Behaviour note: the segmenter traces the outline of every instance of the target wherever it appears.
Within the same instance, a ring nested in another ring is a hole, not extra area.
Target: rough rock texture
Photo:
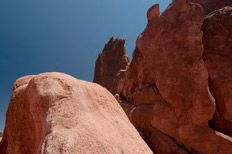
[[[137,129],[154,152],[158,154],[185,154],[189,153],[220,154],[232,153],[232,138],[216,131],[209,127],[209,123],[213,117],[216,107],[215,101],[209,90],[208,81],[208,74],[205,63],[202,59],[203,50],[201,25],[204,19],[204,12],[201,6],[188,0],[173,0],[166,10],[160,15],[152,15],[159,12],[157,5],[148,10],[148,24],[143,33],[138,37],[133,55],[133,59],[126,73],[121,79],[120,84],[111,91],[124,109],[133,124]],[[113,78],[107,78],[105,75],[105,80],[113,80]]]
[[[0,144],[0,153],[15,154],[33,154],[37,153],[46,154],[62,154],[66,153],[73,154],[87,154],[94,153],[99,154],[124,153],[151,154],[151,151],[142,139],[139,134],[129,121],[129,120],[113,96],[104,88],[96,84],[83,81],[74,78],[68,75],[60,73],[46,73],[35,76],[27,76],[19,79],[15,82],[12,96],[6,117],[6,125],[3,139]]]
[[[5,135],[4,134],[2,138],[0,138],[0,154],[5,154],[7,149],[7,144],[8,144],[7,140],[7,136]]]
[[[206,15],[213,11],[218,10],[216,9],[220,9],[226,6],[232,6],[232,0],[190,0],[193,2],[201,4],[202,7],[204,8],[205,12]]]
[[[125,39],[119,38],[115,39],[112,37],[106,45],[101,53],[99,53],[98,58],[96,62],[94,78],[94,82],[99,83],[110,91],[113,91],[123,75],[127,69],[129,65],[129,58],[126,54],[125,41]]]
[[[150,8],[147,13],[147,16],[148,22],[152,20],[154,18],[160,15],[159,5],[157,4],[156,4],[151,7]]]
[[[204,34],[203,36],[204,52],[203,58],[206,64],[209,74],[209,84],[210,90],[216,101],[217,108],[213,119],[213,123],[212,127],[213,127],[217,130],[226,134],[232,136],[232,7],[226,7],[219,10],[213,12],[209,14],[206,18],[202,27]]]

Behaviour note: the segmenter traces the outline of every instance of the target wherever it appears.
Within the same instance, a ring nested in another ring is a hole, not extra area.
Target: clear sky
[[[126,38],[126,43],[127,53],[130,58],[135,47],[135,41],[137,37],[143,30],[147,23],[146,13],[149,7],[156,3],[160,4],[160,10],[163,11],[172,0],[1,0],[0,3],[0,130],[4,130],[5,119],[5,115],[11,95],[12,87],[16,79],[23,76],[33,74],[38,74],[44,72],[63,72],[83,80],[92,81],[94,72],[95,61],[99,52],[101,52],[104,46],[112,36],[116,38],[121,37]]]

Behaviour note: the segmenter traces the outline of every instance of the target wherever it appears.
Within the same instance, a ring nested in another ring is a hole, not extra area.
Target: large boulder
[[[213,118],[216,107],[215,101],[209,90],[207,69],[202,57],[203,52],[202,35],[201,27],[204,20],[204,12],[201,6],[195,3],[191,3],[190,0],[174,0],[161,15],[156,4],[148,10],[148,24],[144,31],[139,36],[136,42],[136,47],[133,54],[133,59],[127,71],[121,80],[120,84],[111,91],[124,109],[131,121],[152,149],[154,153],[161,154],[183,154],[192,153],[219,154],[232,153],[232,138],[226,135],[216,131],[209,127],[209,124]],[[111,77],[109,80],[115,80]]]
[[[203,38],[204,51],[203,58],[206,64],[209,74],[209,86],[210,90],[216,101],[216,106],[217,106],[215,114],[212,123],[212,127],[217,130],[226,134],[232,136],[232,7],[226,7],[215,11],[209,14],[206,18],[202,27],[204,33]]]
[[[6,117],[6,125],[3,138],[0,144],[0,150],[1,154],[7,153],[8,154],[58,154],[84,154],[97,153],[101,154],[106,153],[123,153],[152,154],[151,150],[147,146],[129,120],[114,97],[108,91],[97,84],[87,82],[76,79],[68,75],[60,73],[46,73],[33,76],[27,76],[19,79],[15,82],[12,95]]]
[[[216,11],[214,10],[220,9],[226,6],[232,6],[232,0],[190,0],[193,2],[200,4],[204,9],[204,11],[206,15],[210,13],[211,12]]]

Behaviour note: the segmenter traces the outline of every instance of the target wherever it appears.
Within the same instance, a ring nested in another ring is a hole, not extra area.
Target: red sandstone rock
[[[159,6],[160,5],[156,4],[151,7],[150,8],[147,13],[147,15],[148,21],[152,20],[154,18],[159,16],[160,14]]]
[[[154,153],[162,154],[185,153],[223,154],[232,153],[232,138],[216,131],[210,128],[208,124],[213,117],[216,107],[214,99],[209,91],[208,80],[208,74],[205,63],[202,59],[203,50],[201,26],[204,19],[204,13],[202,8],[199,4],[192,3],[188,0],[173,0],[166,10],[160,15],[156,15],[157,10],[149,9],[148,14],[148,24],[143,33],[138,38],[136,44],[136,48],[133,54],[133,59],[124,76],[120,79],[122,82],[112,90],[114,92],[117,99],[133,124],[142,135],[150,146]],[[110,80],[106,76],[105,80]],[[156,13],[153,17],[152,12]],[[109,63],[104,65],[111,65]]]
[[[126,54],[125,41],[125,39],[119,38],[115,39],[112,37],[108,43],[105,46],[102,52],[98,54],[98,58],[96,62],[94,78],[94,82],[101,84],[103,86],[113,93],[115,93],[113,91],[120,81],[120,79],[123,75],[127,69],[129,65],[129,58]]]
[[[192,2],[197,3],[198,3],[204,8],[205,12],[206,15],[213,11],[218,10],[216,9],[220,9],[226,6],[232,6],[232,0],[191,0]]]
[[[0,139],[0,154],[5,154],[7,149],[8,142],[7,141],[7,137],[5,133],[4,133],[2,137]]]
[[[104,88],[96,84],[78,80],[68,75],[60,73],[46,73],[35,76],[27,76],[19,79],[15,82],[13,91],[6,117],[6,124],[3,139],[0,143],[0,154],[33,154],[37,153],[46,154],[57,154],[62,153],[83,154],[98,153],[96,154],[111,153],[125,153],[130,154],[134,153],[141,154],[150,154],[152,153],[131,123],[113,96]]]
[[[202,27],[204,34],[203,36],[204,52],[203,58],[206,64],[209,74],[209,85],[210,89],[215,99],[217,108],[213,120],[213,122],[215,129],[228,135],[232,136],[232,7],[226,7],[219,10],[213,12],[209,14],[206,18]]]

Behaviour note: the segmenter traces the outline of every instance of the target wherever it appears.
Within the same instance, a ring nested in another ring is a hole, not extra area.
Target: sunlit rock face
[[[195,3],[199,3],[204,9],[204,11],[206,15],[213,11],[218,10],[216,9],[220,9],[226,6],[232,6],[232,0],[190,0]]]
[[[202,58],[204,51],[202,41],[203,32],[200,30],[205,17],[204,10],[199,4],[193,3],[188,0],[173,0],[166,10],[160,15],[157,5],[152,6],[147,12],[148,23],[144,31],[139,35],[137,39],[132,61],[127,70],[120,79],[119,85],[112,88],[107,88],[113,93],[133,124],[150,147],[154,153],[163,154],[177,154],[181,153],[185,154],[189,153],[220,154],[232,153],[232,138],[222,133],[215,130],[212,126],[214,116],[218,109],[215,103],[215,100],[211,93],[208,80],[209,76],[208,68]],[[98,78],[114,81],[114,78],[109,78],[103,75]],[[104,65],[111,65],[109,63]]]
[[[209,87],[211,92],[215,99],[217,108],[216,109],[215,114],[213,119],[213,123],[212,127],[219,131],[231,136],[232,136],[232,7],[226,7],[215,11],[209,14],[206,18],[202,27],[204,33],[203,38],[204,51],[203,58],[206,64],[209,74]]]
[[[102,87],[97,84],[79,80],[63,73],[44,73],[34,76],[27,76],[19,79],[15,82],[12,95],[6,117],[6,124],[3,139],[0,143],[0,153],[3,154],[90,154],[94,153],[99,154],[109,153],[142,154],[152,154],[152,152],[129,121],[126,115],[112,94]]]

